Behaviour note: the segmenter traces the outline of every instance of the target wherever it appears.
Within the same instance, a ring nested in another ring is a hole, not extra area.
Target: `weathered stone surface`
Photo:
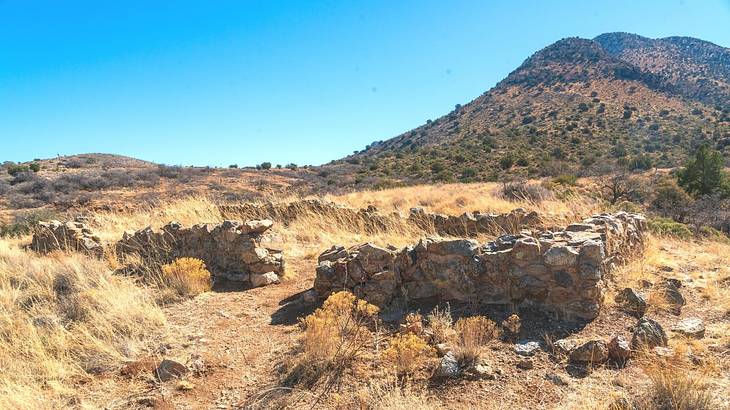
[[[523,341],[515,344],[514,349],[515,353],[521,356],[533,356],[536,352],[540,350],[540,346],[538,342],[534,341]]]
[[[647,307],[647,303],[642,295],[631,288],[626,288],[615,296],[615,301],[620,304],[623,309],[632,314],[638,317],[642,317],[646,311]]]
[[[156,231],[149,227],[132,233],[125,233],[122,239],[116,243],[116,253],[121,258],[131,254],[139,255],[144,261],[152,264],[165,263],[181,257],[191,257],[203,260],[216,280],[221,279],[248,283],[256,287],[278,282],[284,271],[284,262],[281,251],[264,247],[260,244],[264,234],[273,225],[270,220],[240,222],[225,220],[220,225],[200,224],[187,228],[173,221]]]
[[[694,317],[684,319],[675,325],[672,329],[672,331],[685,335],[689,337],[700,339],[704,337],[705,332],[705,328],[704,323],[701,318]]]
[[[189,372],[189,369],[183,364],[173,360],[169,359],[164,359],[158,366],[155,371],[155,375],[159,380],[164,382],[167,381],[182,377]]]
[[[452,352],[447,352],[442,358],[439,365],[436,370],[435,376],[441,378],[454,378],[460,376],[462,372],[456,357]]]
[[[569,356],[571,352],[575,349],[578,343],[576,340],[570,339],[560,339],[552,343],[552,348],[554,353],[558,355],[565,356]]]
[[[608,343],[609,357],[617,363],[623,363],[628,360],[631,354],[631,350],[629,342],[621,335],[614,335]]]
[[[93,234],[86,224],[79,219],[63,223],[58,221],[40,222],[34,227],[34,232],[30,248],[36,252],[45,253],[53,251],[76,251],[102,257],[104,250],[99,238]]]
[[[609,349],[606,343],[602,340],[591,340],[576,347],[570,354],[570,360],[574,362],[596,364],[602,363],[608,360],[609,354]]]
[[[686,301],[679,289],[681,286],[681,282],[675,279],[666,279],[657,286],[659,292],[660,292],[669,306],[671,310],[675,315],[679,315],[681,313],[681,309],[686,303]]]
[[[645,318],[640,318],[636,326],[633,335],[631,345],[633,350],[642,349],[650,349],[656,346],[667,346],[668,340],[665,332],[659,323],[651,319]]]
[[[320,254],[313,289],[323,298],[335,291],[349,289],[370,302],[383,307],[397,300],[410,300],[436,297],[447,300],[472,301],[488,304],[512,304],[518,307],[538,307],[562,317],[591,320],[598,315],[605,291],[603,277],[606,269],[642,250],[642,238],[645,222],[642,216],[622,212],[615,214],[602,214],[588,219],[578,231],[538,232],[503,235],[493,241],[481,245],[470,239],[423,239],[415,245],[401,249],[379,247],[372,244],[365,244],[346,249],[338,245]],[[611,252],[606,254],[605,237],[611,234]]]
[[[268,272],[263,274],[257,274],[255,273],[250,275],[250,281],[252,287],[259,287],[266,286],[272,284],[279,283],[279,277],[276,273],[272,272]]]
[[[529,370],[533,368],[534,367],[534,363],[532,359],[528,358],[523,358],[525,359],[520,359],[517,364],[517,367],[523,370]]]

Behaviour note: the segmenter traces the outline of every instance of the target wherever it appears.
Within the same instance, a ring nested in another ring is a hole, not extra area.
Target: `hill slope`
[[[491,90],[442,117],[386,141],[376,142],[360,152],[330,164],[334,168],[354,169],[355,175],[349,182],[355,184],[375,181],[384,185],[394,182],[498,180],[508,176],[536,176],[566,173],[593,173],[616,163],[636,168],[677,166],[699,143],[708,142],[725,151],[730,142],[730,50],[701,40],[677,37],[655,40],[624,33],[602,34],[594,40],[575,38],[563,39],[537,52]]]

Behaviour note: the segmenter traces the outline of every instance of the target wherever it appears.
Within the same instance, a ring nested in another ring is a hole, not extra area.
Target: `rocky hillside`
[[[636,169],[677,166],[698,144],[709,143],[730,156],[730,77],[730,50],[701,40],[677,37],[656,40],[625,33],[612,33],[599,36],[593,40],[574,38],[563,39],[537,52],[492,89],[465,105],[458,105],[448,114],[389,140],[375,142],[361,151],[329,165],[334,169],[354,170],[349,184],[386,184],[403,182],[496,180],[506,177],[596,173],[616,165]]]

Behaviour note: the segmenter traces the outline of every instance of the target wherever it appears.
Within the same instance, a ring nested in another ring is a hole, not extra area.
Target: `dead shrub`
[[[640,409],[645,410],[707,410],[720,408],[719,404],[715,399],[709,386],[701,376],[697,377],[692,375],[680,368],[663,364],[652,363],[644,368],[652,383],[650,390],[643,396],[614,403],[610,408],[616,410]]]
[[[399,375],[410,375],[414,373],[426,363],[427,359],[433,356],[435,352],[422,338],[411,333],[402,335],[398,335],[392,339],[389,346],[385,351],[383,356],[387,362],[391,364]]]
[[[483,316],[474,316],[459,319],[454,326],[456,334],[455,349],[458,361],[463,365],[468,365],[477,362],[482,354],[487,343],[498,335],[497,325],[491,320]]]
[[[207,291],[211,290],[211,274],[206,268],[204,263],[201,259],[183,257],[161,267],[161,281],[164,286],[172,289],[182,296],[194,296]]]
[[[526,201],[534,203],[538,203],[547,200],[554,199],[555,196],[553,192],[539,184],[523,182],[513,182],[504,184],[501,190],[501,196],[505,199],[512,201]]]
[[[453,321],[450,309],[450,305],[447,304],[443,309],[439,309],[439,306],[435,307],[427,317],[427,320],[432,337],[433,343],[444,343],[451,339],[454,336],[455,332],[452,326],[453,325]]]

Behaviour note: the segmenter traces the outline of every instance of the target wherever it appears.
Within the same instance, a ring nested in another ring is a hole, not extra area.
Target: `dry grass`
[[[535,210],[552,222],[580,219],[595,213],[601,209],[600,204],[582,196],[575,196],[562,200],[552,199],[536,202],[528,200],[508,200],[503,198],[501,194],[502,185],[498,183],[476,183],[468,184],[423,185],[374,191],[361,191],[340,195],[328,195],[325,199],[357,208],[364,208],[372,204],[383,212],[396,211],[406,212],[413,207],[423,207],[432,212],[456,215],[466,212],[478,211],[496,213],[505,213],[520,207],[529,210]]]
[[[434,349],[429,346],[422,338],[413,334],[409,333],[402,335],[396,335],[390,342],[390,344],[383,354],[385,360],[393,367],[397,374],[402,375],[411,375],[424,366],[428,359],[434,355]]]
[[[455,336],[455,332],[452,326],[453,322],[450,307],[448,304],[443,308],[435,307],[432,311],[426,318],[432,335],[433,341],[436,343],[444,343],[450,340]]]
[[[411,387],[404,387],[395,382],[389,382],[372,383],[359,394],[359,408],[374,410],[433,410],[447,408],[440,404],[437,399],[422,391],[415,390]]]
[[[179,296],[194,296],[207,291],[211,290],[211,274],[206,268],[202,260],[194,258],[179,258],[172,262],[161,267],[161,284],[174,290]]]
[[[126,359],[151,349],[165,328],[165,318],[148,291],[125,278],[113,276],[104,262],[77,254],[53,254],[42,257],[23,250],[11,241],[0,241],[0,368],[0,408],[47,408],[64,406],[77,400],[74,384],[89,379],[91,374],[108,372],[116,368]]]
[[[476,363],[481,357],[488,342],[495,338],[498,332],[496,324],[491,320],[483,316],[473,316],[459,319],[454,326],[456,334],[455,349],[457,359],[462,365],[466,365]]]

